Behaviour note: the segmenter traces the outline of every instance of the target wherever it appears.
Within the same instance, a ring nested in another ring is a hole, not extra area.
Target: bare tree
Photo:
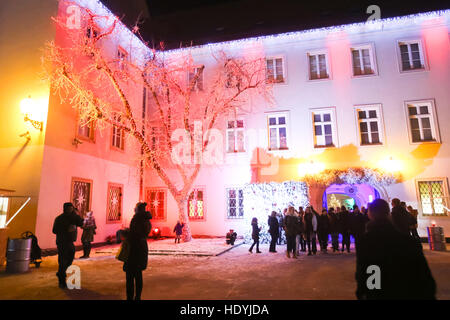
[[[113,43],[118,36],[119,29],[124,27],[118,19],[96,14],[86,8],[80,8],[82,20],[80,28],[68,28],[67,17],[60,13],[55,19],[58,32],[63,35],[61,43],[47,43],[42,60],[54,94],[58,94],[62,102],[71,104],[78,112],[83,123],[94,122],[101,128],[114,126],[136,141],[141,148],[135,152],[146,165],[153,169],[164,183],[178,204],[180,221],[185,223],[183,241],[192,240],[186,204],[194,182],[203,166],[202,157],[214,144],[211,134],[223,117],[237,112],[241,113],[251,111],[252,100],[272,104],[271,83],[266,81],[266,65],[263,52],[259,45],[250,45],[243,53],[231,55],[219,50],[210,50],[211,67],[196,65],[189,48],[169,51],[137,48],[131,40],[126,55],[109,54],[103,45],[107,40]],[[149,105],[145,117],[131,105],[137,90],[144,90],[148,96]],[[136,40],[139,36],[139,27],[132,28]],[[175,137],[182,138],[178,144]],[[72,6],[70,1],[63,1]]]

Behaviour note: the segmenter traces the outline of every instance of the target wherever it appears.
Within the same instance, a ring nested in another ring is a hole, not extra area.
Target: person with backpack
[[[143,202],[138,202],[135,207],[135,213],[131,221],[128,233],[124,242],[127,242],[128,250],[127,256],[124,260],[123,270],[126,274],[126,288],[127,300],[140,300],[143,287],[142,271],[147,268],[148,260],[148,249],[147,238],[151,228],[150,220],[152,217],[149,211],[145,211],[147,203]]]

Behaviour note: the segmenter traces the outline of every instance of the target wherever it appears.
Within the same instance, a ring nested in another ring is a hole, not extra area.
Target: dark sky
[[[142,22],[140,26],[142,35],[149,45],[158,48],[160,42],[164,42],[166,48],[177,48],[181,46],[197,45],[206,43],[231,40],[248,37],[344,24],[349,23],[366,21],[369,15],[365,11],[370,4],[376,4],[381,8],[381,18],[404,15],[441,9],[446,9],[450,7],[445,1],[429,0],[338,0],[332,1],[324,0],[169,0],[102,0],[114,12],[120,16],[127,25],[133,25],[139,15]]]

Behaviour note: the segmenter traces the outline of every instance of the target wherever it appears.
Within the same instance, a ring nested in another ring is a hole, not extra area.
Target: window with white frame
[[[227,120],[227,131],[226,129],[227,136],[227,143],[226,145],[228,153],[243,152],[245,151],[244,142],[244,120]]]
[[[275,113],[267,115],[268,123],[269,148],[269,150],[284,150],[288,149],[287,135],[288,127],[288,118],[287,113]]]
[[[447,186],[445,179],[430,179],[428,180],[423,180],[417,181],[417,186],[423,215],[448,215],[449,209]]]
[[[382,118],[381,116],[380,105],[372,105],[368,106],[357,106],[355,110],[356,110],[356,114],[358,123],[359,134],[360,140],[360,145],[368,145],[381,144],[383,143],[382,126]]]
[[[404,71],[425,69],[425,61],[421,41],[419,40],[411,40],[409,41],[399,41],[398,43],[400,56],[401,66],[401,70]]]
[[[327,147],[332,147],[336,146],[337,138],[335,126],[335,118],[334,109],[330,108],[320,109],[312,110],[313,131],[314,135],[314,148]]]
[[[266,78],[267,82],[272,83],[282,83],[285,81],[284,66],[284,62],[282,57],[268,57],[270,58],[266,58]]]
[[[426,142],[432,142],[438,140],[438,129],[435,124],[434,113],[434,108],[433,101],[429,100],[430,101],[423,101],[407,102],[408,122],[411,135],[411,140],[413,143]]]
[[[188,198],[188,213],[189,219],[199,220],[203,220],[205,212],[204,211],[205,207],[204,202],[204,197],[205,193],[203,188],[194,188],[190,194]]]
[[[199,91],[203,90],[203,72],[204,68],[205,67],[202,66],[198,67],[194,67],[188,74],[188,84],[192,89],[194,92],[195,90]]]
[[[121,117],[117,115],[115,116],[114,117],[114,123],[112,126],[112,139],[111,143],[112,147],[122,150],[124,150],[124,131],[120,126],[122,122],[121,121]]]
[[[243,218],[244,216],[244,193],[242,188],[227,188],[226,190],[227,204],[227,218],[232,219],[239,218]]]
[[[353,68],[353,75],[355,76],[368,75],[372,75],[376,73],[375,59],[373,49],[371,45],[365,45],[361,46],[351,47],[352,62]]]
[[[311,80],[324,79],[328,79],[330,76],[328,59],[326,51],[322,51],[318,52],[311,52],[307,54],[308,58],[309,70],[309,79]]]

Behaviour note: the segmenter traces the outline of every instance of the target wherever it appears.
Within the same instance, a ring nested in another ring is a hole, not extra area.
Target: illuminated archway
[[[323,194],[322,203],[323,201],[322,207],[328,209],[329,206],[335,207],[345,205],[346,207],[350,207],[354,204],[358,205],[359,208],[363,206],[367,208],[368,203],[378,198],[382,197],[379,191],[371,185],[363,183],[364,184],[353,184],[343,183],[341,184],[335,183],[328,186]],[[349,200],[352,199],[353,201]]]

